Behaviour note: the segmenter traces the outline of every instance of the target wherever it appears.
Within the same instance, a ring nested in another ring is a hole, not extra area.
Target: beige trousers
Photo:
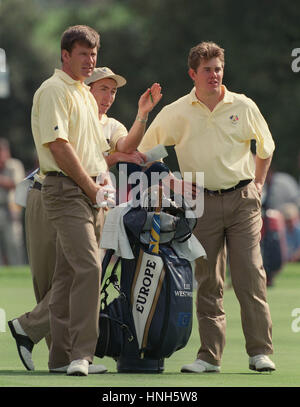
[[[38,343],[42,338],[46,338],[47,345],[50,348],[51,339],[50,334],[49,311],[48,307],[53,274],[54,274],[56,258],[56,231],[50,223],[42,203],[41,191],[37,189],[30,189],[28,196],[25,214],[25,225],[26,241],[29,263],[31,270],[33,281],[33,286],[37,304],[31,311],[21,315],[18,319],[25,332],[34,343]]]
[[[207,254],[207,260],[201,259],[196,260],[195,276],[197,283],[197,314],[201,346],[197,354],[198,358],[215,365],[220,365],[225,342],[226,319],[223,304],[223,291],[226,268],[226,249],[228,254],[232,285],[240,305],[242,326],[246,344],[246,350],[249,356],[253,356],[257,354],[273,354],[272,339],[272,325],[270,313],[266,298],[266,274],[263,266],[260,248],[260,233],[262,224],[261,215],[261,200],[253,181],[246,186],[237,190],[219,195],[213,195],[205,192],[204,203],[204,214],[198,221],[194,233],[205,249]]]
[[[49,368],[58,368],[69,364],[72,360],[85,359],[92,363],[99,332],[98,325],[99,316],[101,263],[99,254],[100,224],[103,219],[103,212],[93,208],[89,199],[78,186],[69,177],[46,176],[43,183],[42,194],[43,202],[50,220],[57,232],[57,240],[56,253],[57,257],[55,271],[53,278],[49,308],[50,312],[50,324],[52,340],[49,358]]]

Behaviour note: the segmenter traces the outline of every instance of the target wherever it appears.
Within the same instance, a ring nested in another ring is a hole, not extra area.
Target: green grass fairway
[[[105,387],[109,388],[118,387],[180,387],[300,387],[300,332],[293,332],[292,324],[296,317],[291,315],[293,310],[300,307],[300,264],[289,264],[285,268],[275,281],[275,286],[268,289],[268,301],[270,306],[273,322],[273,338],[275,351],[272,358],[276,364],[277,370],[272,373],[259,373],[248,370],[248,358],[245,351],[244,340],[241,327],[239,305],[231,288],[225,290],[225,308],[227,315],[227,340],[220,374],[181,374],[180,369],[183,364],[192,362],[195,358],[199,343],[196,318],[194,318],[193,331],[188,345],[165,360],[165,371],[161,374],[117,374],[115,362],[109,358],[99,359],[95,357],[95,362],[102,363],[108,367],[108,373],[103,375],[90,375],[86,377],[71,377],[49,374],[47,365],[48,353],[44,340],[34,347],[33,356],[36,368],[35,372],[27,372],[19,359],[14,339],[12,338],[7,325],[7,321],[31,309],[35,305],[30,272],[28,267],[12,268],[0,268],[0,309],[4,310],[6,321],[5,327],[0,323],[0,387]],[[293,325],[300,329],[300,322],[295,321]]]

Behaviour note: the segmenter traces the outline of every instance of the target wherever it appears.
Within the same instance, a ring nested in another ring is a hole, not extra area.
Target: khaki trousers
[[[18,319],[22,327],[31,340],[36,344],[43,338],[45,338],[49,349],[51,342],[48,304],[49,306],[50,292],[55,267],[56,257],[56,231],[50,223],[42,203],[42,198],[41,191],[37,189],[31,189],[28,194],[27,204],[25,214],[25,225],[26,241],[29,263],[31,270],[33,281],[33,286],[37,304],[31,311],[21,315]]]
[[[100,229],[100,223],[103,218],[101,211],[93,208],[89,199],[78,186],[68,177],[45,176],[42,191],[42,198],[50,221],[57,231],[56,260],[56,265],[52,283],[51,296],[49,305],[52,342],[49,357],[49,369],[65,366],[75,359],[85,359],[92,363],[99,332],[98,326],[100,299],[100,286],[101,264],[99,253]]]
[[[198,358],[215,365],[220,365],[225,342],[226,319],[223,304],[223,290],[226,267],[226,247],[228,254],[232,285],[240,305],[242,326],[246,344],[246,350],[249,356],[253,356],[257,354],[273,354],[272,339],[272,325],[270,313],[266,298],[266,274],[263,266],[260,248],[260,233],[262,224],[261,215],[261,200],[253,181],[245,187],[220,195],[213,195],[205,192],[204,203],[204,214],[198,221],[194,233],[205,249],[207,254],[207,259],[200,259],[196,260],[195,276],[197,283],[197,298],[196,302],[201,346],[197,354]]]

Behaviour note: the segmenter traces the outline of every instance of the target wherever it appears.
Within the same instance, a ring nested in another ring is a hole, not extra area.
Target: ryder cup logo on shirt
[[[231,115],[230,118],[232,124],[237,124],[237,123],[239,119],[237,115]]]

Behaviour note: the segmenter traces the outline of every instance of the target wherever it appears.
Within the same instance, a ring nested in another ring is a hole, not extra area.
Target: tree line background
[[[0,99],[0,110],[1,136],[10,140],[13,155],[22,160],[27,171],[35,167],[35,150],[31,133],[30,116],[33,94],[42,82],[53,74],[54,69],[60,67],[60,36],[69,25],[86,24],[96,29],[101,35],[101,45],[97,66],[107,66],[127,78],[127,85],[119,90],[116,102],[108,113],[130,127],[135,117],[138,98],[150,84],[156,81],[162,85],[163,99],[150,115],[149,123],[162,107],[190,91],[192,83],[187,74],[187,58],[190,48],[203,40],[213,40],[225,49],[225,66],[224,83],[232,91],[244,93],[256,102],[269,125],[276,144],[273,162],[276,169],[299,177],[298,157],[300,150],[299,134],[300,74],[292,71],[292,49],[300,47],[300,3],[281,0],[254,0],[247,2],[232,0],[82,0],[0,0],[0,45],[6,52],[10,78],[10,97]]]

